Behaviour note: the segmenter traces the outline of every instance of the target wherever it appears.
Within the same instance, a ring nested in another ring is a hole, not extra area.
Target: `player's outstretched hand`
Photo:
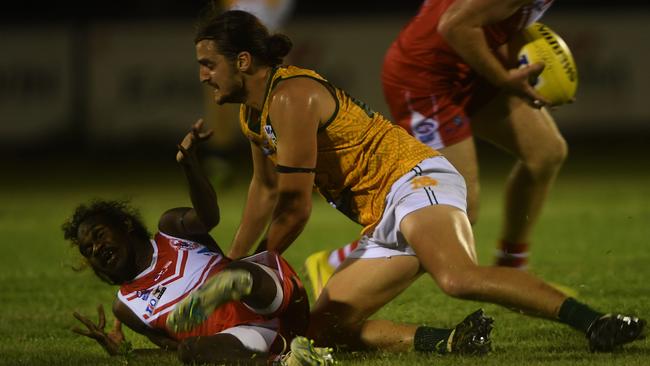
[[[550,105],[549,101],[536,91],[531,83],[544,69],[545,66],[542,62],[533,64],[518,68],[508,70],[508,77],[503,86],[508,91],[523,98],[528,104],[535,108],[540,108],[547,105]]]
[[[193,124],[191,130],[184,138],[178,146],[178,151],[176,157],[177,162],[182,163],[188,163],[189,160],[196,158],[195,151],[198,144],[208,140],[213,135],[213,130],[204,131],[203,128],[204,123],[203,119],[199,119],[196,123]]]
[[[98,316],[98,323],[94,324],[92,321],[76,312],[73,312],[73,316],[78,320],[85,325],[86,329],[78,327],[73,328],[72,331],[76,333],[96,340],[111,356],[123,353],[124,346],[128,344],[121,329],[121,322],[117,318],[114,322],[114,327],[110,332],[106,333],[105,329],[106,321],[103,307],[100,303],[97,308]]]

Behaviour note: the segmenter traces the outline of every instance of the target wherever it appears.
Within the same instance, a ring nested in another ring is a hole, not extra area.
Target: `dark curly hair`
[[[267,28],[253,15],[245,11],[235,10],[220,12],[218,8],[212,8],[205,11],[199,20],[196,29],[195,43],[208,39],[215,43],[219,52],[232,62],[240,52],[246,51],[253,55],[259,63],[273,67],[282,63],[284,57],[288,54],[292,47],[292,42],[286,35],[278,33],[270,35]]]
[[[84,204],[79,205],[75,210],[73,215],[63,223],[62,228],[64,234],[64,238],[76,245],[78,244],[78,230],[80,225],[85,221],[91,218],[99,216],[104,218],[117,227],[127,232],[132,232],[137,236],[147,240],[151,237],[150,233],[145,227],[138,211],[130,206],[128,201],[105,200],[97,199],[90,202],[88,205]]]

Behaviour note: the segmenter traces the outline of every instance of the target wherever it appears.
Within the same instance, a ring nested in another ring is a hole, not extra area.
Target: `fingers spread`
[[[74,311],[73,316],[85,325],[88,329],[92,329],[96,328],[94,324],[88,319],[80,315],[79,313],[75,312]]]
[[[78,327],[73,327],[75,328],[70,329],[74,332],[83,336],[90,337],[92,337],[92,333],[90,331],[82,329]]]

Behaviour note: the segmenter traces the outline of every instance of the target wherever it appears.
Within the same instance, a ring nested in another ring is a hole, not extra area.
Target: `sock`
[[[604,314],[596,311],[584,304],[583,304],[572,298],[567,298],[561,306],[560,310],[558,315],[560,322],[571,326],[586,333],[590,325],[596,320],[603,316]]]
[[[448,348],[448,343],[454,329],[444,329],[425,326],[419,326],[416,330],[414,338],[414,347],[417,352],[436,352],[442,354],[450,352]]]
[[[328,263],[334,268],[337,268],[345,259],[349,254],[357,248],[359,240],[356,240],[350,243],[349,243],[342,247],[331,252],[328,259]]]
[[[526,269],[528,261],[528,243],[515,243],[504,240],[500,240],[499,247],[496,251],[496,265],[517,268],[522,270]]]

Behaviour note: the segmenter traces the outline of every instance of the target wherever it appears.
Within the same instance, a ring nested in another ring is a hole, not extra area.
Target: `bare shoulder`
[[[303,115],[298,117],[306,117],[311,116],[314,121],[323,121],[328,119],[332,114],[335,109],[335,101],[334,97],[324,84],[317,80],[307,77],[295,77],[283,81],[274,89],[270,97],[270,113],[275,116],[282,115],[288,113],[292,115],[296,113]]]
[[[322,95],[329,96],[330,94],[325,86],[317,80],[309,77],[294,77],[283,81],[278,84],[271,94],[272,102],[289,100],[294,101],[307,100],[314,97],[321,97]]]

